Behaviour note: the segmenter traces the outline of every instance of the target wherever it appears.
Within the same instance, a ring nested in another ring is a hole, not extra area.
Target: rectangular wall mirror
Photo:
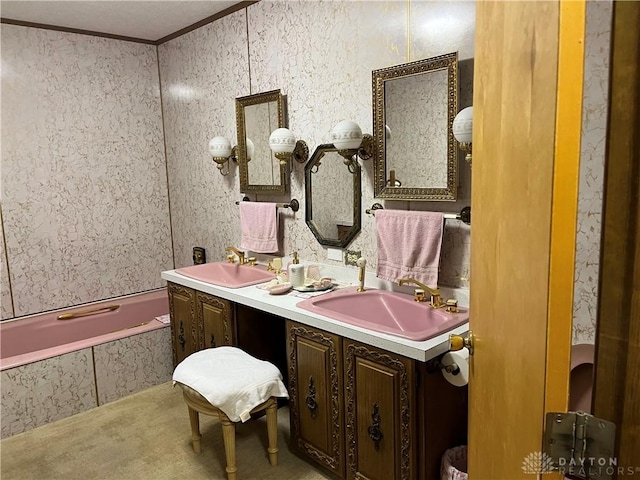
[[[452,129],[452,123],[457,113],[458,79],[458,54],[453,53],[372,71],[374,122],[374,194],[379,198],[406,200],[456,201],[457,196],[458,171],[457,148]]]
[[[237,153],[240,181],[240,189],[242,193],[259,193],[265,195],[280,195],[289,192],[288,177],[288,165],[281,165],[272,152],[269,145],[269,137],[274,130],[285,126],[284,113],[284,99],[279,89],[272,91],[236,98],[237,142],[238,140]]]

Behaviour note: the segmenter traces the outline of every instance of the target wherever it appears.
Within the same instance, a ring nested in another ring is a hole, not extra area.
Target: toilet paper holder
[[[459,366],[455,363],[446,365],[442,362],[442,360],[445,354],[442,354],[437,357],[428,361],[426,365],[427,373],[433,374],[438,373],[443,370],[448,373],[455,375],[459,374],[460,370]]]

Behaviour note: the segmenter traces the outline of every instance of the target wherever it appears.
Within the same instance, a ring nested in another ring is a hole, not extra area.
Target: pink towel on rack
[[[273,253],[278,251],[278,213],[276,203],[260,202],[240,202],[241,248],[257,253]]]
[[[377,277],[396,283],[400,278],[411,277],[431,287],[437,287],[439,266],[444,220],[443,214],[439,212],[426,212],[378,209],[375,213],[377,233]]]

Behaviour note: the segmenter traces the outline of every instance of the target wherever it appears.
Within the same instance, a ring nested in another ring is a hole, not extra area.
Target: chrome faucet
[[[357,288],[357,292],[364,292],[365,290],[364,286],[365,278],[365,273],[366,259],[365,259],[361,257],[356,261],[356,264],[359,268],[358,281],[359,279],[359,287]]]
[[[414,290],[414,297],[415,301],[420,302],[425,301],[425,292],[428,292],[430,299],[430,306],[433,308],[438,308],[442,307],[447,304],[441,300],[440,291],[436,288],[432,288],[420,282],[413,278],[408,278],[399,279],[398,284],[401,286],[407,284],[414,284],[420,288]]]
[[[234,246],[230,246],[225,248],[225,252],[231,252],[235,253],[236,256],[237,254],[238,260],[240,265],[244,265],[246,263],[245,260],[245,252],[239,250],[235,247]],[[227,257],[230,263],[234,263],[233,255],[230,255]]]

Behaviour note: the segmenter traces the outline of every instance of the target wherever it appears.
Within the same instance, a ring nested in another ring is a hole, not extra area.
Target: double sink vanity
[[[381,284],[361,292],[349,286],[316,296],[273,295],[258,286],[275,278],[265,267],[218,262],[163,272],[161,277],[168,282],[174,366],[194,351],[222,345],[236,345],[256,357],[273,362],[281,370],[290,395],[291,447],[302,457],[340,478],[355,479],[439,479],[440,458],[446,449],[466,442],[467,389],[450,385],[439,372],[437,358],[448,350],[449,333],[462,334],[468,330],[468,311],[462,307],[457,314],[431,308],[427,302],[415,302],[411,295],[391,291]]]

